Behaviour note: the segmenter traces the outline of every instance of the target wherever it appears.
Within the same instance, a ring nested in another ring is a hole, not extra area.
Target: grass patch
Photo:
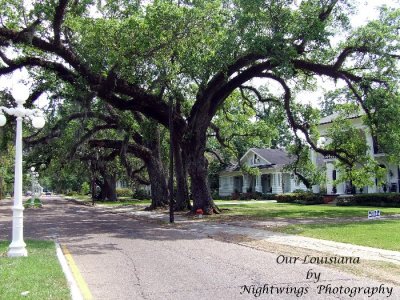
[[[304,236],[352,244],[397,251],[400,251],[400,231],[398,230],[400,226],[400,220],[369,220],[371,221],[352,223],[330,224],[291,225],[275,229],[281,232],[292,234],[296,234]]]
[[[149,205],[151,204],[151,200],[147,199],[144,200],[132,199],[132,197],[118,197],[118,201],[107,201],[95,200],[95,203],[110,206],[118,206],[137,205]],[[75,195],[71,196],[66,196],[66,199],[75,199],[85,203],[92,203],[92,200],[90,195]]]
[[[58,299],[56,300],[70,299],[70,292],[63,272],[57,258],[54,242],[46,241],[27,241],[28,257],[14,258],[7,257],[7,254],[9,242],[4,241],[0,241],[0,299],[6,299],[11,300],[25,298],[20,294],[24,292],[29,292],[26,297],[28,299],[35,299],[39,300],[48,299]]]
[[[151,200],[148,199],[144,200],[139,200],[128,198],[130,199],[120,199],[117,201],[98,201],[95,203],[110,206],[120,206],[139,205],[145,205],[147,206],[151,204]]]
[[[34,198],[34,200],[32,204],[31,199],[26,200],[26,201],[23,206],[25,207],[23,208],[39,208],[43,207],[43,205],[40,199],[38,198]]]
[[[367,218],[368,211],[376,208],[360,206],[343,207],[328,205],[306,205],[287,203],[252,203],[230,204],[225,204],[222,202],[217,204],[220,208],[224,210],[224,215],[237,217],[239,216],[249,218],[259,219],[282,218],[333,218],[356,217],[363,217]],[[376,209],[381,210],[382,215],[387,215],[400,214],[400,208],[383,208],[381,207]]]
[[[74,194],[72,195],[66,195],[65,198],[69,199],[73,199],[80,200],[86,202],[91,202],[92,200],[90,195],[84,195]]]

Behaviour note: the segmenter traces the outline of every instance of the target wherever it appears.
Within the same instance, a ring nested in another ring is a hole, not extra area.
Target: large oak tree
[[[295,100],[296,91],[315,86],[317,76],[344,83],[351,100],[356,103],[365,111],[373,134],[379,134],[385,143],[388,130],[379,121],[393,111],[400,111],[397,87],[398,67],[399,11],[383,8],[379,19],[355,30],[350,29],[349,17],[352,1],[324,0],[306,0],[302,1],[278,0],[266,1],[254,0],[172,1],[162,0],[149,2],[116,0],[100,1],[75,1],[61,0],[56,1],[35,1],[28,7],[2,1],[0,7],[1,20],[0,35],[2,65],[0,75],[5,75],[23,67],[28,68],[34,78],[42,70],[54,73],[57,77],[74,87],[94,92],[98,98],[121,110],[137,111],[168,127],[168,99],[174,98],[177,106],[173,117],[175,145],[186,164],[190,176],[194,210],[201,208],[207,212],[217,209],[212,200],[207,179],[207,161],[204,156],[208,129],[217,111],[228,97],[236,90],[251,83],[254,78],[276,83],[280,95],[274,97],[284,108],[290,125],[296,135],[300,133],[313,149],[325,154],[336,155],[346,163],[346,149],[320,149],[310,134],[316,122]],[[342,41],[332,42],[332,38],[341,31],[343,35],[336,37]],[[397,122],[396,117],[390,114],[389,122]]]

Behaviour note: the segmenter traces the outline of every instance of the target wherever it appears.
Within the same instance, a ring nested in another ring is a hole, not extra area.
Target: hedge
[[[355,206],[362,205],[360,206],[394,207],[400,207],[400,194],[396,193],[377,193],[373,194],[364,194],[344,195],[337,197],[337,201],[336,206]]]
[[[117,197],[132,197],[133,195],[133,193],[131,189],[129,188],[117,188],[116,191]]]
[[[324,203],[322,194],[316,194],[304,192],[305,193],[294,193],[280,194],[275,196],[275,200],[276,199],[278,203],[295,203],[309,205],[319,204],[323,204]]]

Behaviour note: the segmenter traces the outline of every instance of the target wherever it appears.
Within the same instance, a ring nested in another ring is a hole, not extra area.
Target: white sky
[[[360,26],[364,24],[369,20],[377,18],[378,14],[377,8],[380,6],[385,5],[398,8],[400,7],[400,0],[356,0],[357,5],[358,7],[356,16],[352,17],[351,21],[353,26],[356,27]],[[27,72],[24,70],[15,73],[11,76],[4,76],[0,77],[0,89],[7,87],[17,91],[22,90],[30,87],[26,87],[18,81],[22,78],[27,78]],[[317,106],[319,100],[322,96],[322,89],[315,92],[305,91],[299,94],[298,99],[303,103],[309,103],[314,106]],[[45,107],[47,104],[46,97],[42,96],[36,104],[37,106],[41,107]],[[331,89],[335,86],[330,82],[326,82],[320,81],[320,86]]]
[[[355,16],[351,18],[351,23],[354,28],[364,25],[369,21],[378,18],[379,14],[378,7],[385,5],[396,8],[400,8],[400,0],[357,0],[358,5],[357,12]],[[318,107],[318,104],[323,96],[324,91],[334,90],[335,86],[332,80],[328,80],[319,78],[318,79],[319,90],[314,92],[306,91],[299,93],[297,98],[299,102],[306,104],[310,104],[314,107]],[[343,86],[343,82],[338,81],[338,86]]]

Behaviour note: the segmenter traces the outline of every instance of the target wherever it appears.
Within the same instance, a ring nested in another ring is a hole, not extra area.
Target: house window
[[[258,164],[260,161],[257,155],[255,153],[253,159],[253,164]]]
[[[228,184],[228,178],[226,177],[221,177],[221,186],[224,188],[226,188]]]
[[[335,180],[336,180],[336,170],[333,170],[332,173],[332,179]]]

